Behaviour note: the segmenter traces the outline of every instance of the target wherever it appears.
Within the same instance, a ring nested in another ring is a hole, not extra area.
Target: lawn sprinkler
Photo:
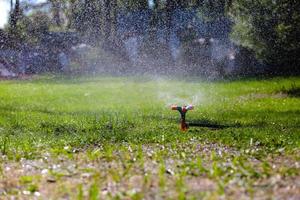
[[[177,106],[175,105],[171,107],[172,110],[176,110],[179,111],[181,118],[181,122],[180,127],[182,131],[187,131],[188,127],[189,128],[188,124],[187,124],[185,119],[187,111],[189,110],[193,110],[195,108],[191,105],[185,106]]]

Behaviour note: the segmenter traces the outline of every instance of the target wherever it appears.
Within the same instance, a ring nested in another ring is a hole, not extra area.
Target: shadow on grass
[[[221,124],[215,121],[203,120],[193,120],[186,123],[191,127],[208,128],[216,130],[218,129],[235,128],[239,128],[243,127],[240,123],[230,124]]]
[[[242,126],[238,124],[234,125],[235,124],[231,125],[225,125],[217,124],[209,123],[193,122],[191,124],[191,122],[187,124],[191,127],[198,127],[205,128],[218,129],[233,128],[238,128]]]
[[[135,123],[143,124],[142,123],[151,121],[169,123],[171,124],[180,123],[179,117],[177,115],[155,114],[150,114],[140,113],[138,114],[130,113],[136,117],[128,119],[124,116],[116,117],[121,113],[115,112],[112,113],[110,110],[86,111],[83,110],[79,111],[69,111],[49,110],[45,108],[41,108],[35,107],[24,110],[22,107],[4,106],[0,106],[0,110],[6,112],[0,114],[7,115],[6,111],[10,113],[26,112],[31,113],[31,112],[55,116],[67,116],[76,118],[80,121],[81,117],[86,120],[91,127],[87,127],[90,130],[86,130],[86,127],[83,128],[78,125],[70,124],[57,121],[52,122],[52,120],[41,123],[41,128],[50,130],[58,133],[63,132],[82,132],[99,131],[105,129],[109,130],[126,129],[126,127],[133,128]],[[300,124],[297,124],[297,120],[295,120],[290,123],[283,124],[279,119],[278,124],[272,123],[264,118],[251,121],[247,123],[232,122],[242,117],[235,112],[233,112],[228,116],[228,120],[223,121],[215,120],[210,120],[203,118],[191,120],[188,119],[187,122],[190,127],[201,128],[208,128],[213,130],[217,130],[235,128],[237,129],[242,128],[261,128],[280,125],[281,127],[292,128],[300,128]],[[247,118],[253,118],[259,114],[259,116],[263,116],[267,113],[274,118],[280,119],[281,116],[289,116],[293,119],[297,119],[300,113],[300,110],[278,111],[262,110],[264,111],[247,112]],[[17,121],[16,124],[21,125]],[[14,125],[14,122],[10,123]]]
[[[289,95],[288,96],[300,98],[300,87],[294,87],[290,89],[285,92]]]

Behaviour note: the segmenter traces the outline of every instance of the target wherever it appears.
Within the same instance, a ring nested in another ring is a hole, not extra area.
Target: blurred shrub
[[[300,2],[296,0],[285,1],[281,0],[256,0],[252,1],[244,0],[233,0],[230,8],[229,13],[235,24],[233,28],[231,36],[234,42],[253,51],[257,58],[270,65],[273,66],[272,71],[275,71],[283,73],[299,73],[300,71],[299,67],[300,63],[300,28]]]

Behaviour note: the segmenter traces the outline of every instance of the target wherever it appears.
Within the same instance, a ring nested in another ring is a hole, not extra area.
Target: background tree
[[[51,6],[53,18],[54,23],[57,27],[61,27],[62,23],[61,14],[62,2],[59,0],[49,0],[52,6]]]
[[[240,0],[233,0],[230,10],[230,15],[234,21],[235,24],[232,33],[232,37],[235,43],[251,50],[255,53],[256,57],[265,63],[282,72],[299,72],[300,56],[300,36],[300,2],[297,0],[256,0],[252,1]]]
[[[19,20],[22,18],[22,11],[20,7],[20,2],[19,0],[15,0],[15,2],[14,4],[12,0],[11,3],[11,9],[9,19],[9,23],[8,32],[11,39],[10,46],[13,48],[18,48],[19,44],[22,42],[22,38],[19,31],[20,27],[18,25]]]
[[[10,14],[10,18],[9,22],[10,26],[12,29],[13,31],[16,28],[18,21],[21,17],[22,13],[21,14],[20,1],[18,0],[16,0],[14,6],[13,5],[13,3],[11,0],[11,7],[12,5],[13,7],[13,9],[12,9]]]
[[[39,44],[40,40],[48,33],[51,25],[51,20],[49,16],[45,13],[40,11],[38,11],[31,14],[27,17],[22,19],[22,21],[24,28],[23,34],[27,36],[26,40],[28,43],[35,44]]]

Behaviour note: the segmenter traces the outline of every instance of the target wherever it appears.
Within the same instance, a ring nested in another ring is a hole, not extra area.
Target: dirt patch
[[[148,199],[170,198],[178,199],[181,194],[191,198],[199,195],[204,197],[226,195],[224,196],[246,199],[252,198],[263,199],[275,197],[281,199],[300,199],[300,176],[296,172],[300,170],[299,161],[292,155],[281,155],[268,157],[263,160],[258,160],[247,155],[245,160],[234,159],[243,153],[225,146],[205,142],[200,144],[195,140],[191,140],[186,144],[179,144],[175,147],[168,145],[143,145],[140,150],[129,145],[114,151],[109,155],[97,149],[87,152],[81,152],[67,156],[54,157],[47,154],[36,160],[28,160],[22,159],[18,162],[9,161],[4,159],[0,160],[2,172],[0,176],[0,199],[9,199],[13,198],[28,199],[40,198],[45,199],[76,199],[81,195],[85,198],[89,198],[93,193],[104,199],[118,198],[125,199],[141,198]]]
[[[189,191],[193,193],[193,192],[206,191],[211,191],[211,192],[215,191],[217,187],[215,182],[210,179],[204,177],[202,178],[191,177],[186,179],[186,184]]]

